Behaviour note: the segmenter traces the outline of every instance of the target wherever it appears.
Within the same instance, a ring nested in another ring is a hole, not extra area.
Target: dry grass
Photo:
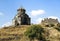
[[[0,41],[4,41],[2,40],[8,41],[18,39],[19,41],[20,39],[23,35],[23,34],[29,26],[30,25],[20,25],[22,26],[10,27],[5,27],[1,29],[0,30]],[[16,41],[17,41],[18,40],[16,40]]]
[[[0,41],[29,41],[29,39],[24,36],[24,33],[29,26],[30,28],[30,25],[20,25],[22,26],[11,27],[13,26],[7,27],[3,27],[5,28],[0,29]],[[46,37],[47,41],[49,40],[52,41],[60,41],[60,31],[59,31],[53,27],[49,28],[51,27],[43,27],[45,31],[44,35],[43,33],[44,36],[42,37]]]

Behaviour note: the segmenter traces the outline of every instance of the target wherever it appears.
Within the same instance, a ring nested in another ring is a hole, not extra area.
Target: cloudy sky
[[[40,23],[40,21],[44,18],[48,18],[46,17],[51,18],[55,18],[53,19],[58,18],[59,20],[60,16],[60,0],[0,0],[0,27],[6,25],[10,24],[8,25],[10,25],[12,20],[17,13],[17,9],[21,7],[21,6],[26,9],[26,13],[31,17],[31,23],[38,24],[36,23]]]

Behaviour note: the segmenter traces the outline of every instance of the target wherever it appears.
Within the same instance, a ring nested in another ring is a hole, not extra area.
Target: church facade
[[[21,25],[30,25],[31,24],[30,21],[31,20],[29,16],[26,14],[26,10],[24,8],[20,8],[16,11],[18,12],[16,16],[15,16],[13,20],[13,24],[16,26]]]

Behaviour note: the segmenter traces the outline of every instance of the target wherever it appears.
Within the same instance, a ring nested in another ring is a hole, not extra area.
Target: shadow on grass
[[[60,27],[56,28],[55,29],[59,31],[60,31]]]

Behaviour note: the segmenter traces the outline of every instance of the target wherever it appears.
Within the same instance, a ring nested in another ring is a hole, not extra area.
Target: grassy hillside
[[[0,31],[0,41],[31,41],[29,38],[24,35],[24,32],[32,25],[20,25],[22,26],[18,26],[12,27],[13,26],[1,28]],[[60,41],[60,30],[59,32],[60,28],[58,27],[43,27],[42,25],[42,27],[44,30],[43,36],[46,40],[47,41]],[[39,40],[35,38],[34,41],[38,41]]]
[[[0,41],[20,41],[20,38],[22,38],[23,34],[27,27],[30,27],[27,25],[28,26],[24,25],[25,26],[21,25],[23,26],[18,26],[14,27],[10,26],[12,27],[5,27],[1,29],[0,30]]]

